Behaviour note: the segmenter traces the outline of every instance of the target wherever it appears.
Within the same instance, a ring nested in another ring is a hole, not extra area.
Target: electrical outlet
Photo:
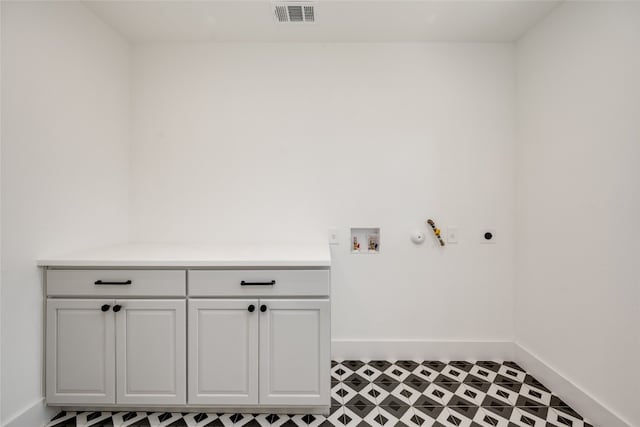
[[[447,230],[447,243],[452,244],[457,244],[459,235],[458,234],[458,228],[456,227],[448,227]]]
[[[338,229],[336,228],[330,228],[328,231],[328,238],[329,244],[334,245],[335,245],[339,244]]]
[[[480,239],[481,243],[488,244],[495,244],[497,239],[496,236],[496,230],[492,228],[488,228],[480,230]]]

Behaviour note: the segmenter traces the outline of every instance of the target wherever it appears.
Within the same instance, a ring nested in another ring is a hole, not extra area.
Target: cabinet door
[[[259,319],[258,300],[247,299],[237,300],[189,300],[189,404],[214,404],[253,405],[258,404],[258,323]]]
[[[115,303],[122,307],[115,315],[116,323],[117,404],[186,404],[186,302],[182,300],[120,300]]]
[[[46,343],[46,398],[48,404],[115,404],[115,359],[114,314],[110,309],[115,303],[111,300],[81,300],[47,299]]]
[[[271,405],[330,405],[330,323],[329,300],[322,300],[261,300],[260,303],[266,307],[266,311],[260,313],[260,403]]]

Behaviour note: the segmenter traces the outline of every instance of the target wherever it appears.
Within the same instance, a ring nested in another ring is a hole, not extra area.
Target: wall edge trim
[[[570,379],[559,370],[543,359],[521,343],[515,342],[515,361],[521,365],[524,369],[550,388],[553,392],[559,396],[579,413],[586,415],[587,420],[596,426],[617,427],[632,427],[632,425]]]
[[[332,339],[332,358],[337,360],[354,359],[379,359],[392,360],[405,359],[428,360],[512,360],[515,353],[515,347],[513,341],[491,340],[448,340],[444,341],[412,339],[373,339],[369,340],[347,339]]]
[[[41,398],[31,405],[25,408],[8,420],[2,425],[5,427],[32,427],[45,426],[58,411],[56,408],[47,407],[44,398]]]

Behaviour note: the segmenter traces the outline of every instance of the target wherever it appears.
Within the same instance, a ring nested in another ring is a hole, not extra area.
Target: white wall
[[[2,152],[1,148],[2,144],[2,104],[0,101],[0,243],[2,240],[2,200],[1,195],[2,159]],[[2,342],[1,338],[2,322],[2,277],[1,273],[2,269],[2,254],[0,249],[0,376],[2,373]],[[0,385],[0,425],[2,422],[2,413],[3,415],[2,406],[2,388]],[[0,82],[2,79],[2,45],[0,42]],[[2,7],[0,7],[0,41],[1,39],[2,15]],[[0,100],[2,97],[2,85],[0,84]]]
[[[217,241],[222,242],[327,241],[327,228],[338,226],[342,243],[333,250],[333,339],[512,340],[513,314],[515,175],[513,46],[508,44],[200,44],[142,45],[134,50],[131,240],[136,241]],[[460,243],[440,249],[429,234],[425,245],[416,248],[409,240],[409,231],[423,226],[428,217],[460,228]],[[380,255],[349,255],[348,226],[377,225],[382,226]],[[479,228],[489,226],[498,228],[499,245],[480,245]]]
[[[128,45],[79,3],[65,2],[35,3],[2,1],[2,162],[1,166],[2,218],[2,363],[1,367],[2,425],[41,400],[42,315],[41,280],[35,261],[38,256],[115,243],[127,239],[130,93],[129,82],[130,62]]]
[[[637,364],[640,359],[640,297],[638,257],[640,253],[640,168],[640,2],[566,2],[518,43],[518,106],[519,110],[517,264],[517,341],[580,387],[634,425],[640,425],[640,371]]]

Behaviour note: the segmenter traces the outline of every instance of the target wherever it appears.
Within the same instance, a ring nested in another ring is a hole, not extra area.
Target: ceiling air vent
[[[276,21],[280,23],[294,23],[298,22],[305,23],[311,23],[315,22],[315,5],[310,2],[279,2],[273,3],[273,7]]]

